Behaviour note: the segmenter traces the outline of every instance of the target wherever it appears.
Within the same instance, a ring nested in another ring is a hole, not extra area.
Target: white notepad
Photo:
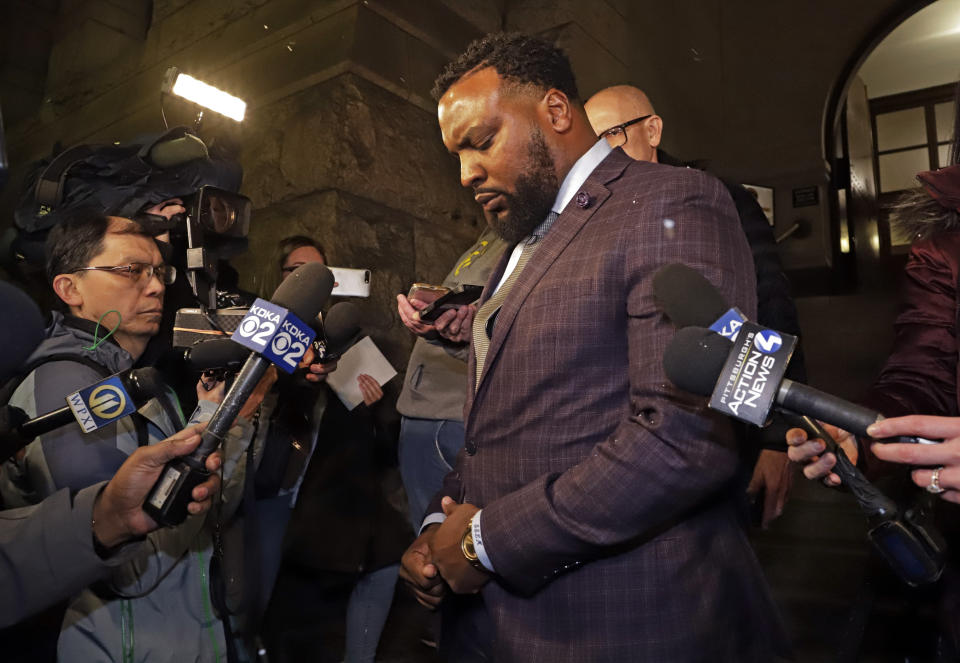
[[[381,387],[396,375],[396,371],[369,336],[366,336],[344,353],[338,361],[337,369],[327,376],[327,382],[349,411],[353,409],[364,400],[357,379],[360,374],[364,373],[373,377]]]

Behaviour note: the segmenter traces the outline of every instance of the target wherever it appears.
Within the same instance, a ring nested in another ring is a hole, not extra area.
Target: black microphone
[[[681,389],[700,395],[710,397],[732,347],[730,341],[710,330],[691,326],[679,330],[664,353],[664,365],[668,378]],[[802,415],[806,415],[838,427],[861,437],[868,437],[867,427],[883,419],[883,415],[877,412],[806,385],[783,378],[777,388],[775,399],[778,409]],[[929,443],[940,442],[916,437],[902,436],[898,438],[887,438],[888,442]]]
[[[30,419],[18,416],[11,419],[17,423],[1,428],[0,433],[0,461],[8,459],[36,437],[74,422],[79,423],[84,432],[89,432],[125,417],[152,399],[164,395],[165,387],[158,370],[152,367],[136,368],[113,375],[70,396],[74,401],[73,408],[69,405]],[[106,384],[112,380],[119,380],[124,391],[108,386],[109,392],[104,394],[99,403],[85,403],[78,395]],[[132,408],[122,401],[128,397],[132,400]]]
[[[332,361],[339,358],[349,345],[361,331],[361,312],[352,302],[339,302],[331,307],[327,314],[323,316],[318,335],[314,341],[313,346],[317,356],[315,362],[320,363]]]
[[[33,351],[44,338],[44,323],[39,309],[32,299],[21,290],[9,283],[0,281],[0,308],[8,320],[16,321],[14,325],[4,325],[0,340],[4,351],[0,355],[0,385],[16,375]]]
[[[270,360],[255,352],[251,352],[220,405],[214,413],[202,435],[201,443],[193,453],[170,462],[151,490],[143,509],[158,523],[169,526],[179,524],[188,516],[187,505],[192,499],[190,494],[195,486],[204,481],[208,475],[205,466],[206,459],[223,441],[240,411],[271,364]],[[297,268],[275,291],[271,303],[287,309],[304,322],[315,318],[329,296],[334,284],[333,274],[322,263],[307,263]]]
[[[678,328],[711,328],[690,333],[683,345],[691,347],[702,343],[700,361],[719,361],[720,365],[709,370],[693,361],[689,367],[683,368],[682,356],[671,362],[679,380],[692,379],[694,388],[685,390],[710,397],[730,348],[724,345],[730,335],[717,327],[731,310],[719,291],[697,271],[681,263],[673,263],[658,270],[653,279],[654,294],[659,306]],[[779,387],[776,400],[782,409],[811,416],[860,436],[866,436],[866,427],[883,418],[881,414],[784,377]],[[901,436],[887,441],[911,443],[934,443],[938,442],[915,437]],[[720,332],[717,339],[709,339],[705,332]],[[711,350],[706,349],[712,344],[717,347]],[[701,383],[704,379],[711,384]]]
[[[913,586],[934,582],[940,575],[944,566],[943,548],[935,531],[927,528],[909,511],[902,515],[895,502],[872,485],[816,420],[822,420],[848,430],[866,426],[883,417],[877,413],[784,378],[776,395],[776,407],[801,427],[824,441],[826,451],[833,452],[838,459],[834,469],[870,520],[869,540],[897,574],[906,582]],[[729,354],[734,350],[734,344],[713,331],[699,327],[688,327],[679,330],[666,349],[663,363],[668,379],[684,391],[709,397],[722,373]]]
[[[228,338],[218,338],[202,342],[183,351],[183,359],[188,367],[193,371],[200,372],[215,370],[223,370],[231,372],[239,370],[250,354],[250,350]]]
[[[677,332],[665,351],[663,363],[668,379],[679,388],[690,393],[709,397],[712,393],[729,355],[733,348],[733,343],[718,334],[702,327],[685,327]],[[796,422],[824,440],[828,451],[834,452],[838,457],[842,456],[845,462],[838,462],[837,473],[845,483],[855,480],[859,472],[836,445],[833,439],[814,421]],[[889,509],[889,504],[885,503],[878,510]],[[790,412],[801,419],[805,413],[798,415]],[[816,428],[811,430],[811,424]]]
[[[654,275],[652,281],[653,294],[658,305],[677,328],[694,326],[701,327],[709,327],[721,318],[730,308],[720,293],[703,275],[686,265],[679,263],[673,263],[658,270]]]
[[[721,294],[703,275],[686,265],[678,263],[673,263],[660,269],[653,277],[653,294],[659,306],[676,327],[681,328],[689,326],[706,327],[732,340],[736,339],[740,329],[747,320],[746,316],[736,307],[730,307]]]

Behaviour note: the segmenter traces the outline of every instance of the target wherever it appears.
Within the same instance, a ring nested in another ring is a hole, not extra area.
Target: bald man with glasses
[[[682,167],[689,165],[673,157],[660,148],[663,128],[663,122],[645,93],[636,87],[620,85],[598,91],[584,105],[593,130],[612,147],[621,149],[632,159]],[[800,335],[796,309],[777,253],[772,229],[755,198],[742,185],[723,181],[734,202],[754,260],[757,284],[758,323],[795,335]],[[787,426],[778,427],[770,426],[776,430],[763,431],[762,440],[756,438],[758,431],[750,429],[744,433],[751,438],[744,455],[745,465],[755,467],[746,490],[763,512],[756,518],[764,528],[782,513],[792,481],[793,469],[789,464],[780,439]],[[798,347],[787,374],[790,379],[805,382],[806,378],[802,353]]]

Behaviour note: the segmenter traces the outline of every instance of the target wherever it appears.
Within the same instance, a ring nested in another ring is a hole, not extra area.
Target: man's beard
[[[494,213],[485,214],[488,224],[501,237],[512,244],[518,242],[531,234],[533,230],[545,220],[556,197],[559,187],[553,160],[540,129],[535,129],[527,148],[528,156],[523,173],[516,180],[516,194],[502,193],[506,203],[507,214],[500,216]]]

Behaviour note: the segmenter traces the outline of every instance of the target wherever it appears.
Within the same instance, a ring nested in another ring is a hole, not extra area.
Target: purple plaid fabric
[[[729,422],[705,409],[705,400],[678,392],[663,375],[662,355],[675,331],[653,301],[651,278],[661,266],[680,261],[702,272],[732,304],[754,317],[756,288],[751,256],[729,196],[719,181],[701,172],[633,161],[617,149],[592,173],[580,191],[590,197],[589,206],[570,204],[559,217],[501,307],[476,395],[471,388],[465,408],[466,442],[443,493],[482,507],[482,539],[499,577],[482,592],[498,634],[495,645],[498,663],[749,661],[771,661],[783,638],[760,568],[734,513],[732,481],[738,459]],[[507,260],[505,255],[487,286],[497,283]]]

